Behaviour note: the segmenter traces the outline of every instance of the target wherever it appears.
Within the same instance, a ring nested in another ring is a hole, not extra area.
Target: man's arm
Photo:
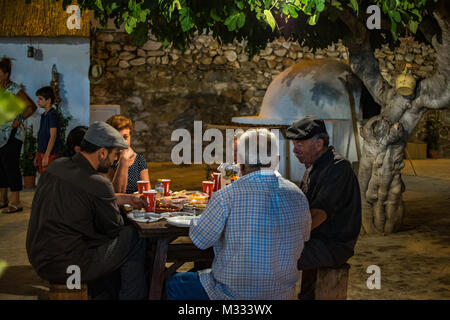
[[[311,230],[315,229],[317,227],[323,223],[327,218],[327,214],[324,210],[320,209],[310,208],[312,222],[311,225]]]
[[[225,227],[226,219],[228,214],[224,199],[216,193],[213,194],[204,212],[199,220],[194,220],[193,224],[191,225],[189,235],[193,243],[200,249],[204,250],[214,245],[220,238]]]

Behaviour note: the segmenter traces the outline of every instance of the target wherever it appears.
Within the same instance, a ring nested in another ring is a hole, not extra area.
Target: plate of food
[[[160,215],[152,212],[143,212],[138,210],[134,210],[134,211],[128,213],[127,216],[130,219],[137,222],[147,223],[154,222],[158,221],[164,218]]]
[[[167,217],[166,219],[168,224],[178,227],[190,227],[191,221],[199,218],[196,216],[177,216],[175,217]]]
[[[160,204],[159,206],[157,203],[155,211],[156,213],[171,212],[175,212],[179,211],[183,208],[182,206],[178,206],[170,205],[171,204],[164,205]]]
[[[175,212],[164,212],[160,214],[163,217],[167,219],[167,218],[181,216],[194,216],[194,213],[182,211],[179,211]]]

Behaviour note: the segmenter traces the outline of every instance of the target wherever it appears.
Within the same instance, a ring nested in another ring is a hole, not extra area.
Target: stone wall
[[[120,104],[122,114],[131,118],[135,124],[135,131],[132,141],[133,148],[145,155],[148,161],[169,161],[172,147],[178,142],[171,142],[172,131],[182,127],[193,133],[194,120],[202,120],[204,125],[208,123],[221,124],[230,123],[233,116],[257,115],[266,89],[273,79],[286,68],[304,59],[322,58],[329,57],[346,61],[347,51],[341,41],[313,53],[312,49],[281,39],[273,42],[257,56],[250,59],[244,50],[244,45],[237,43],[222,45],[209,36],[199,35],[183,55],[179,50],[169,47],[164,49],[162,44],[151,39],[141,48],[132,45],[125,33],[97,31],[91,49],[92,60],[104,66],[105,74],[98,83],[91,82],[91,104]],[[390,81],[397,72],[402,69],[402,61],[412,60],[415,65],[415,76],[422,77],[433,71],[434,57],[430,47],[418,44],[413,56],[408,52],[391,52],[386,46],[376,52],[384,76]]]

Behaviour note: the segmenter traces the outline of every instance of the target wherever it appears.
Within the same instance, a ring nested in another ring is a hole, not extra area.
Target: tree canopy
[[[279,36],[298,40],[302,43],[313,48],[323,47],[352,32],[344,23],[342,13],[346,11],[365,24],[371,13],[367,13],[367,8],[373,4],[380,8],[382,24],[380,30],[373,30],[370,35],[372,43],[388,42],[393,43],[408,30],[412,34],[418,33],[420,23],[433,25],[427,21],[432,20],[431,12],[438,0],[77,0],[82,9],[92,10],[103,25],[110,19],[114,20],[117,27],[123,25],[136,44],[141,45],[148,39],[148,30],[166,45],[172,43],[179,49],[184,49],[196,33],[212,32],[214,37],[226,43],[235,40],[247,40],[247,49],[252,55],[265,47],[266,43]],[[63,8],[70,4],[73,0],[62,0]]]

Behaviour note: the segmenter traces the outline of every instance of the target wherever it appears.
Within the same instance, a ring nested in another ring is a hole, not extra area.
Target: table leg
[[[169,239],[165,238],[162,238],[157,240],[155,256],[153,262],[153,268],[151,276],[150,288],[149,293],[149,300],[160,300],[162,296],[164,280],[165,272],[165,266],[167,258],[167,254]]]

